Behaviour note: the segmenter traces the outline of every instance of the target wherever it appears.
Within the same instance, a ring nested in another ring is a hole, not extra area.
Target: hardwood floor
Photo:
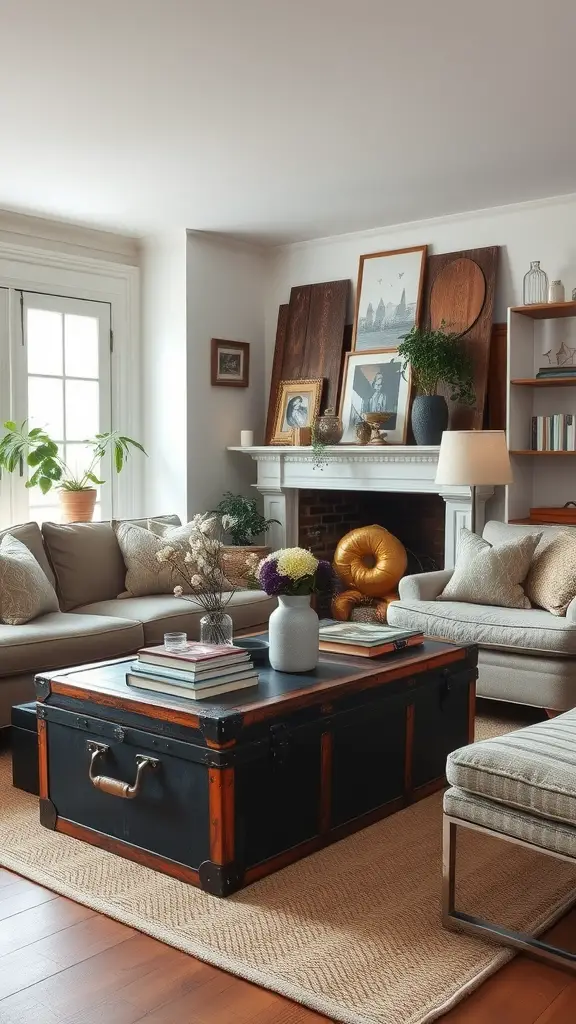
[[[327,1018],[206,964],[0,868],[0,1024],[206,1024],[322,1024]],[[471,997],[442,1018],[442,1024],[573,1024],[576,1019],[576,977],[520,956],[483,984]],[[576,950],[576,909],[551,931],[557,940]]]

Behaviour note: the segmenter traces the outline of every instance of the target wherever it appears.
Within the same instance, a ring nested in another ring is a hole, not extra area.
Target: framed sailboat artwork
[[[353,351],[360,352],[394,348],[420,319],[427,245],[369,254],[360,257],[352,347]]]

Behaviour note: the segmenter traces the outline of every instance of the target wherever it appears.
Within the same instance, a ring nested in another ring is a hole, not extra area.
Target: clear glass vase
[[[219,645],[224,644],[233,645],[233,622],[231,617],[223,611],[208,612],[200,619],[200,642],[207,644],[214,644]]]
[[[540,268],[540,261],[532,261],[530,265],[530,269],[525,276],[523,284],[523,301],[524,305],[546,303],[548,300],[548,277],[544,271]]]

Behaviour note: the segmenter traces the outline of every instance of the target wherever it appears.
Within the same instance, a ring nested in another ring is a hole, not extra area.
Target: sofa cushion
[[[5,624],[22,625],[48,612],[59,611],[58,599],[55,590],[35,558],[27,546],[9,534],[5,534],[0,541],[0,621]]]
[[[547,818],[576,825],[576,711],[572,710],[550,721],[535,724],[523,729],[461,748],[449,754],[447,761],[447,778],[450,784],[471,793],[511,807]]]
[[[27,523],[13,526],[0,532],[0,541],[5,535],[9,534],[27,547],[34,557],[44,572],[53,587],[57,584],[46,553],[40,528],[36,522]]]
[[[146,644],[158,644],[163,642],[164,633],[171,631],[185,631],[191,639],[198,639],[200,631],[200,620],[205,611],[197,601],[176,598],[172,595],[165,594],[140,597],[131,597],[118,601],[109,601],[89,605],[76,609],[75,613],[94,615],[116,616],[123,615],[130,619],[137,619],[143,623],[144,636]],[[249,629],[267,622],[278,601],[261,591],[237,591],[231,598],[226,610],[232,618],[236,630]]]
[[[576,533],[561,532],[543,545],[539,544],[534,555],[528,576],[525,582],[525,592],[532,604],[545,609],[558,616],[566,615],[567,608],[576,594]]]
[[[576,527],[560,525],[533,525],[511,524],[491,520],[485,524],[482,535],[483,539],[494,545],[508,542],[512,539],[519,538],[537,532],[543,534],[539,545],[544,545],[560,533],[565,532],[576,534]]]
[[[534,533],[493,546],[464,527],[460,532],[458,552],[454,572],[438,599],[442,601],[461,601],[510,608],[530,608],[530,602],[526,596],[522,584],[529,572],[531,560],[542,533]]]
[[[0,625],[0,678],[35,672],[44,671],[116,657],[133,653],[143,644],[143,631],[141,623],[126,619],[57,612],[51,612],[23,626]]]
[[[515,653],[532,651],[558,656],[576,656],[576,623],[554,616],[546,611],[538,609],[511,609],[457,602],[419,601],[406,601],[392,602],[388,607],[387,620],[389,624],[403,628],[422,630],[428,636],[445,639],[459,643],[476,643],[481,647],[493,647],[504,648]]]
[[[87,603],[112,599],[125,589],[125,567],[112,522],[57,524],[45,522],[41,528],[56,579],[61,608],[66,611]],[[176,525],[180,522],[177,516],[159,517],[165,522]],[[145,525],[147,520],[135,521]]]
[[[539,817],[468,793],[453,786],[445,792],[443,804],[445,813],[456,818],[471,822],[550,851],[572,857],[576,856],[576,831],[574,827],[551,819]]]

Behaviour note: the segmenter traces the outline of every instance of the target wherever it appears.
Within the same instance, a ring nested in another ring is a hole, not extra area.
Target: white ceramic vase
[[[280,672],[295,673],[311,671],[317,666],[319,655],[319,622],[317,614],[310,606],[310,595],[304,596],[278,596],[279,605],[270,616],[269,625],[269,658],[272,668]]]

